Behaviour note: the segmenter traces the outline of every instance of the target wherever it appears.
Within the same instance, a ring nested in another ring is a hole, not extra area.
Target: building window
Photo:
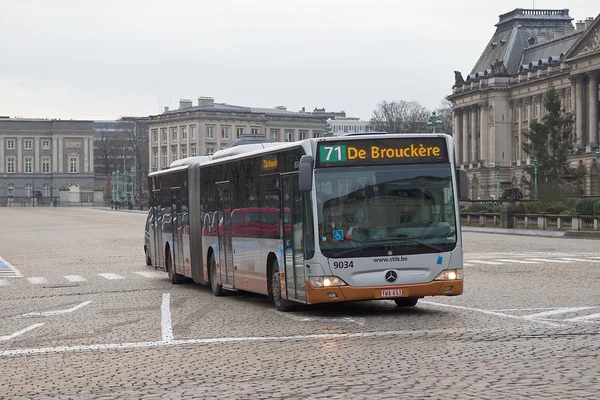
[[[33,159],[30,157],[26,157],[25,160],[25,173],[32,173],[33,171]]]
[[[279,131],[277,130],[271,130],[270,133],[270,139],[274,141],[279,141]]]
[[[33,141],[29,139],[28,140],[24,140],[24,149],[27,150],[32,150],[33,148]]]
[[[254,135],[258,135],[259,133],[260,128],[251,128],[251,134]]]
[[[185,140],[187,140],[187,133],[186,128],[185,126],[181,126],[180,129],[181,133],[181,137],[182,141]]]
[[[11,183],[7,187],[8,191],[7,196],[14,197],[15,195],[15,185]]]
[[[187,158],[187,147],[185,146],[183,146],[181,150],[182,150],[182,158]]]
[[[177,141],[177,127],[172,127],[171,130],[171,137],[172,141]]]
[[[32,185],[28,183],[28,184],[25,185],[25,191],[26,197],[32,197],[33,189]]]
[[[13,139],[9,139],[11,140],[7,140],[6,143],[7,149],[15,149],[15,140]]]
[[[157,129],[153,129],[152,132],[152,141],[153,143],[157,143],[158,141],[158,131]]]
[[[292,130],[285,130],[285,139],[283,139],[287,142],[292,142],[293,140],[293,135],[294,131]]]
[[[43,157],[42,160],[42,173],[50,173],[50,158],[48,157]]]
[[[42,141],[42,149],[45,150],[50,150],[50,140],[46,139],[45,139],[43,140]]]
[[[15,158],[13,157],[8,157],[7,160],[7,172],[10,173],[15,173]]]
[[[162,163],[161,167],[164,168],[168,166],[168,162],[167,149],[163,147],[162,150]]]
[[[222,127],[221,130],[222,130],[221,134],[223,139],[229,139],[229,127]]]
[[[299,132],[300,136],[300,140],[303,140],[308,138],[308,131],[301,131]]]
[[[196,157],[197,155],[196,149],[196,145],[191,145],[190,151],[191,153],[191,157]]]
[[[194,125],[190,125],[189,128],[191,139],[195,139],[196,137],[196,126]]]
[[[77,173],[78,171],[78,158],[76,157],[70,157],[69,160],[69,172],[72,173]]]
[[[46,183],[43,186],[43,197],[50,197],[50,185]]]
[[[207,133],[206,137],[210,139],[214,138],[214,126],[207,126]]]
[[[214,148],[212,147],[207,147],[206,150],[206,155],[209,156],[214,154]]]
[[[153,150],[153,170],[157,171],[156,170],[158,169],[158,152],[157,150]]]
[[[178,154],[177,147],[178,146],[172,146],[172,161],[176,161],[177,159]]]
[[[237,127],[236,130],[236,134],[238,139],[241,135],[243,135],[244,131],[244,128],[242,127]]]
[[[167,142],[167,130],[166,128],[162,128],[161,131],[162,142]]]

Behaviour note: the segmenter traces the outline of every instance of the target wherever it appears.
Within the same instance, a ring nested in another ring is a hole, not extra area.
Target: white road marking
[[[562,260],[574,261],[585,262],[592,262],[597,263],[595,262],[600,262],[600,260],[581,259],[579,259],[581,258],[559,258]]]
[[[83,277],[78,275],[67,275],[69,276],[64,276],[64,278],[71,282],[82,282],[87,280]]]
[[[174,338],[173,334],[171,317],[170,306],[170,293],[164,293],[162,298],[161,313],[161,323],[162,337],[162,341],[166,343],[172,343]]]
[[[529,319],[544,318],[549,316],[562,314],[570,312],[575,312],[594,308],[596,307],[571,307],[569,308],[560,308],[552,310],[534,314],[523,316],[524,319]]]
[[[555,308],[526,308],[522,309],[501,309],[489,310],[487,311],[502,312],[521,311],[529,311],[548,310],[552,310]]]
[[[477,263],[493,265],[502,265],[502,263],[500,262],[492,261],[474,260],[472,259],[468,261],[472,263]]]
[[[68,309],[51,311],[39,312],[33,312],[25,314],[20,315],[14,318],[37,317],[44,317],[58,315],[73,312],[93,302],[91,301],[87,301]]]
[[[473,264],[465,263],[463,263],[463,267],[470,267],[474,266]]]
[[[14,338],[19,336],[32,330],[44,325],[44,323],[38,323],[30,326],[14,333],[10,335],[2,336],[0,336],[0,341],[7,341]]]
[[[112,280],[119,279],[124,279],[124,277],[115,273],[100,273],[98,275],[106,279]]]
[[[42,277],[31,277],[26,279],[33,284],[44,284],[48,283],[48,280],[46,278]]]
[[[9,285],[8,281],[2,280],[0,280],[0,286],[5,286]]]
[[[0,271],[8,269],[8,270],[12,271],[11,277],[15,277],[24,277],[23,276],[16,267],[15,267],[7,261],[0,257]]]
[[[471,333],[492,332],[502,330],[506,330],[509,328],[494,329],[490,328],[474,329],[461,328],[457,329],[446,329],[412,330],[370,332],[329,334],[320,334],[288,336],[233,337],[211,338],[163,341],[165,340],[151,342],[117,343],[70,346],[64,346],[41,348],[26,348],[7,350],[0,350],[0,357],[69,352],[76,352],[100,350],[112,350],[169,346],[178,346],[196,344],[205,344],[260,341],[276,341],[281,342],[288,341],[328,339],[362,338],[388,336],[419,335],[425,335],[435,333],[458,334]],[[510,330],[514,331],[516,327],[511,327]]]
[[[582,321],[586,321],[594,319],[600,319],[600,313],[596,314],[593,314],[584,316],[576,317],[568,319],[565,319],[565,321],[577,322]]]
[[[564,325],[548,321],[531,319],[527,319],[522,316],[518,316],[507,314],[502,313],[494,311],[474,308],[462,306],[431,302],[429,301],[420,301],[420,303],[436,306],[446,307],[460,309],[470,311],[480,312],[484,314],[492,315],[501,317],[515,319],[527,321],[534,322],[557,327],[563,327]]]
[[[549,259],[535,258],[528,258],[528,260],[535,261],[547,262],[556,263],[569,263],[572,261],[556,260]]]
[[[161,274],[157,272],[151,271],[139,271],[134,273],[149,278],[162,277],[166,276],[165,274]]]
[[[364,318],[337,317],[309,317],[299,316],[288,313],[282,313],[275,310],[270,310],[277,314],[299,322],[329,322],[327,323],[343,322],[354,323],[359,325],[364,326]]]
[[[539,262],[535,261],[516,260],[508,259],[498,259],[498,261],[506,262],[511,263],[531,264],[539,264]]]

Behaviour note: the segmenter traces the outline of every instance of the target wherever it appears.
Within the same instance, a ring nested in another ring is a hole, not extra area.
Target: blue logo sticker
[[[440,265],[442,264],[443,258],[442,256],[438,256],[437,260],[437,264]]]
[[[343,241],[344,239],[343,230],[334,230],[333,234],[335,242],[336,241]]]

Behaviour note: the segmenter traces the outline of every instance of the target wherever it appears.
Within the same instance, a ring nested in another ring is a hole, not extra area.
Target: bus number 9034
[[[334,269],[353,268],[353,261],[334,261],[333,264]]]

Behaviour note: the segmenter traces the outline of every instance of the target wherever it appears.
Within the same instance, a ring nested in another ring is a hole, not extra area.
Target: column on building
[[[172,160],[172,139],[171,130],[169,126],[166,127],[167,139],[166,149],[167,151],[167,165],[166,165],[162,167],[167,167],[171,164]]]
[[[0,173],[4,173],[5,171],[5,169],[6,159],[4,155],[5,143],[5,138],[0,136]]]
[[[19,137],[17,140],[17,155],[15,171],[17,173],[22,173],[23,171],[23,162],[22,158],[23,154],[22,155],[23,149],[23,143],[22,138]]]
[[[469,153],[469,113],[468,108],[464,108],[462,115],[462,130],[463,160],[462,159],[463,164],[468,165],[470,160]]]
[[[593,71],[588,74],[589,83],[588,90],[588,97],[589,129],[588,127],[589,133],[588,144],[594,147],[598,145],[599,141],[598,134],[599,134],[598,129],[598,84],[597,71]]]
[[[470,109],[470,116],[471,122],[470,120],[471,143],[471,160],[473,163],[477,163],[479,159],[478,154],[479,135],[478,122],[477,124],[478,116],[478,106],[472,106]]]
[[[89,152],[89,172],[93,173],[95,171],[94,156],[94,137],[92,136],[88,137],[90,145]]]
[[[40,173],[40,161],[41,163],[40,156],[40,139],[39,137],[35,137],[34,145],[35,147],[34,153],[35,151],[35,156],[33,161],[34,163],[33,167],[35,173]]]
[[[455,108],[454,113],[454,129],[453,134],[455,141],[455,158],[457,165],[461,165],[463,160],[462,153],[462,138],[461,123],[460,125],[461,119],[461,110]]]
[[[152,172],[154,163],[153,146],[152,126],[150,125],[149,124],[148,131],[148,152],[149,156],[148,159],[149,164],[148,167],[148,171]],[[160,132],[161,131],[157,130],[158,131],[157,136],[158,134],[158,142],[160,145]],[[160,149],[160,146],[157,148]]]
[[[486,104],[482,104],[480,108],[480,120],[479,124],[480,140],[480,147],[479,158],[485,162],[489,161],[489,140],[488,117],[488,108]]]
[[[584,106],[585,102],[584,95],[584,85],[583,81],[584,79],[583,75],[575,76],[576,84],[576,99],[575,103],[576,107],[575,123],[576,127],[576,143],[579,148],[582,148],[584,145],[583,137],[584,133],[584,126],[585,122],[584,113]]]
[[[51,169],[53,173],[57,173],[58,171],[58,138],[54,136],[52,136],[52,167]]]
[[[58,137],[58,172],[63,174],[64,170],[64,163],[63,150],[64,146],[63,139],[62,137]]]
[[[90,142],[88,137],[83,137],[84,156],[83,165],[83,172],[88,174],[89,170],[89,150]]]
[[[524,99],[520,99],[516,102],[519,111],[517,115],[518,120],[517,123],[518,124],[517,137],[518,139],[516,144],[515,149],[514,161],[520,161],[522,156],[522,151],[523,137],[522,133],[523,127],[523,119],[525,111],[524,106]]]
[[[575,77],[571,76],[569,79],[571,83],[570,98],[570,108],[571,112],[575,112],[576,108],[576,81]]]

